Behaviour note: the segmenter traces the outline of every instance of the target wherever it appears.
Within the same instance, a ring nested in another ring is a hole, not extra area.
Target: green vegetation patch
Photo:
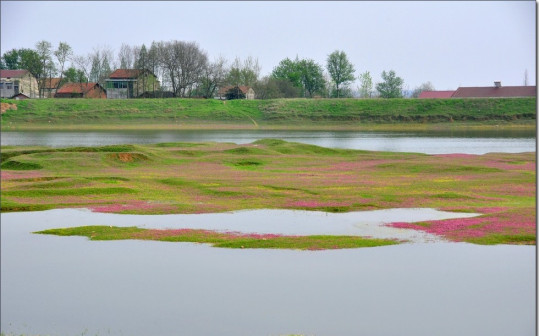
[[[484,245],[510,244],[521,245],[536,245],[537,236],[533,234],[489,234],[482,237],[472,237],[467,239],[467,242]]]
[[[228,248],[248,248],[318,250],[353,248],[384,246],[397,244],[400,242],[395,240],[365,238],[354,236],[327,236],[323,235],[303,236],[286,236],[271,234],[243,234],[235,232],[229,233],[224,233],[206,230],[183,229],[167,230],[145,229],[134,227],[84,226],[80,227],[53,229],[35,232],[37,234],[46,234],[62,236],[85,236],[92,240],[124,240],[128,239],[151,240],[173,242],[186,242],[207,243],[215,247]]]
[[[241,155],[269,155],[274,154],[276,153],[265,149],[253,147],[237,147],[239,148],[227,149],[229,150],[224,150],[224,153],[227,153]]]
[[[27,162],[22,162],[14,160],[10,160],[2,163],[1,166],[2,169],[13,170],[34,170],[41,169],[44,167],[37,163]]]
[[[135,189],[120,187],[114,188],[81,188],[59,189],[43,189],[21,190],[10,190],[3,192],[3,195],[9,196],[24,197],[31,197],[54,196],[72,196],[95,195],[125,194],[129,194],[136,193]]]
[[[41,211],[51,209],[55,207],[51,205],[36,204],[24,203],[24,204],[13,201],[3,196],[0,201],[0,208],[2,212],[9,212],[32,211]]]
[[[18,147],[10,150],[25,154],[3,162],[35,163],[43,166],[42,170],[18,170],[2,169],[1,179],[2,211],[21,211],[40,208],[92,207],[101,212],[149,214],[176,213],[211,213],[250,209],[301,209],[338,212],[396,208],[431,208],[488,214],[489,225],[479,221],[476,229],[471,219],[445,223],[442,230],[434,224],[428,227],[417,224],[412,227],[418,230],[438,230],[431,232],[453,241],[466,241],[470,238],[501,234],[518,237],[523,234],[530,235],[536,233],[536,153],[501,153],[481,155],[435,155],[328,149],[271,139],[265,139],[246,145],[216,143],[190,144],[186,147],[150,145],[99,147],[96,151],[81,147],[82,152],[73,152],[74,148],[38,148],[41,152],[27,153],[37,147]],[[120,154],[129,156],[134,161],[120,162]],[[506,162],[518,162],[518,169]],[[191,153],[177,154],[180,149]],[[503,237],[498,241],[511,241]]]

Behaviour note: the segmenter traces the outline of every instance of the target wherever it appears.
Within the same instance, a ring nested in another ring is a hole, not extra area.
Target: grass
[[[429,222],[420,224],[393,223],[398,226],[426,231],[452,240],[488,244],[488,240],[519,244],[536,235],[536,153],[491,153],[483,155],[435,155],[331,149],[273,139],[266,139],[243,145],[228,143],[174,143],[146,145],[86,148],[11,147],[1,151],[10,155],[6,162],[16,162],[33,165],[34,169],[20,170],[15,166],[3,166],[1,172],[1,211],[24,211],[71,207],[87,207],[94,211],[137,214],[205,213],[252,209],[295,209],[340,212],[396,208],[426,207],[452,211],[482,213],[476,218]],[[196,151],[187,156],[185,151]]]
[[[224,102],[211,99],[143,99],[119,100],[93,99],[48,99],[13,101],[8,101],[17,105],[17,110],[9,110],[1,115],[1,130],[34,129],[107,129],[130,128],[138,129],[157,128],[177,129],[182,127],[195,128],[213,128],[216,124],[220,128],[322,128],[334,127],[345,129],[368,127],[379,127],[384,124],[400,127],[404,124],[423,127],[427,124],[456,124],[485,126],[490,123],[494,126],[501,125],[525,125],[534,128],[536,116],[536,98],[497,98],[453,99],[287,99],[261,100],[236,100]]]
[[[125,240],[130,239],[163,241],[170,242],[193,242],[210,244],[215,247],[226,248],[253,248],[276,249],[320,250],[371,247],[393,245],[400,242],[387,239],[375,239],[352,236],[327,236],[323,235],[305,236],[287,236],[268,234],[243,234],[234,232],[224,233],[206,230],[181,229],[177,230],[166,230],[144,229],[133,227],[84,226],[82,227],[44,230],[34,233],[64,236],[85,236],[92,240]]]

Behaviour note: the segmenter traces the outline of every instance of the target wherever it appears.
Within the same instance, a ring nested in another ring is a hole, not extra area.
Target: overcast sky
[[[496,80],[501,80],[503,85],[523,85],[525,71],[528,70],[528,84],[536,85],[536,1],[407,1],[371,2],[353,1],[247,2],[242,1],[190,2],[125,2],[78,1],[70,2],[53,2],[9,1],[1,0],[1,54],[14,48],[34,48],[37,41],[48,40],[55,49],[60,41],[70,43],[76,55],[85,55],[97,47],[109,46],[117,54],[122,43],[150,46],[152,41],[167,41],[172,40],[195,41],[213,58],[221,55],[230,60],[252,56],[259,59],[262,75],[269,74],[283,58],[311,58],[325,68],[327,55],[336,50],[344,50],[356,68],[356,76],[368,70],[376,83],[380,80],[382,70],[393,70],[404,79],[405,87],[411,89],[429,80],[438,90],[455,89],[460,86],[489,86]]]

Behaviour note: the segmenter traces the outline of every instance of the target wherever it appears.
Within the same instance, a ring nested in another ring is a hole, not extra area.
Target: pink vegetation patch
[[[470,154],[465,154],[456,153],[452,154],[438,154],[434,156],[449,158],[467,158],[476,157],[476,155]]]
[[[339,202],[328,202],[306,201],[296,201],[294,202],[290,202],[287,204],[289,207],[308,208],[316,208],[335,207],[347,207],[351,205],[349,203]]]
[[[40,172],[36,171],[9,171],[1,170],[0,173],[1,180],[25,179],[29,179],[42,177],[44,175]]]
[[[465,241],[470,238],[477,238],[487,236],[493,234],[507,234],[511,235],[518,234],[536,234],[535,224],[536,222],[534,216],[520,216],[514,213],[498,213],[479,217],[471,218],[452,219],[427,222],[420,224],[397,222],[386,225],[391,227],[420,230],[433,234],[445,237],[455,241]],[[494,213],[498,208],[487,208],[481,209],[487,212]]]
[[[123,204],[113,204],[101,206],[94,206],[89,208],[94,212],[111,213],[119,213],[127,211],[135,211],[154,210],[169,211],[177,208],[173,206],[168,204],[152,203],[144,201],[130,201],[129,203]]]

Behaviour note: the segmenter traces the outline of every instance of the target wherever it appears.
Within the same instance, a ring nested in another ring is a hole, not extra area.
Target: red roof
[[[58,94],[85,93],[91,90],[97,85],[99,85],[100,84],[94,82],[84,83],[74,83],[70,82],[65,84],[59,89],[57,91]]]
[[[449,90],[451,91],[422,91],[418,97],[420,99],[425,99],[444,98],[451,98],[452,96],[455,92],[454,90]]]
[[[117,69],[108,77],[111,79],[133,79],[138,78],[142,70],[136,69]]]
[[[58,84],[61,80],[61,78],[48,78],[45,80],[45,84],[44,88],[47,89],[56,89],[58,85]]]
[[[27,70],[0,70],[0,77],[3,78],[19,78],[25,76],[25,75],[30,72]]]
[[[536,97],[536,86],[505,86],[497,87],[493,86],[491,87],[459,87],[455,92],[452,97],[455,98],[479,98],[486,97],[484,98],[493,97]]]
[[[235,87],[236,86],[227,86],[220,88],[218,92],[220,95],[224,95],[231,89]],[[251,87],[245,86],[239,86],[239,88],[242,92],[243,94],[247,94],[250,88]]]

